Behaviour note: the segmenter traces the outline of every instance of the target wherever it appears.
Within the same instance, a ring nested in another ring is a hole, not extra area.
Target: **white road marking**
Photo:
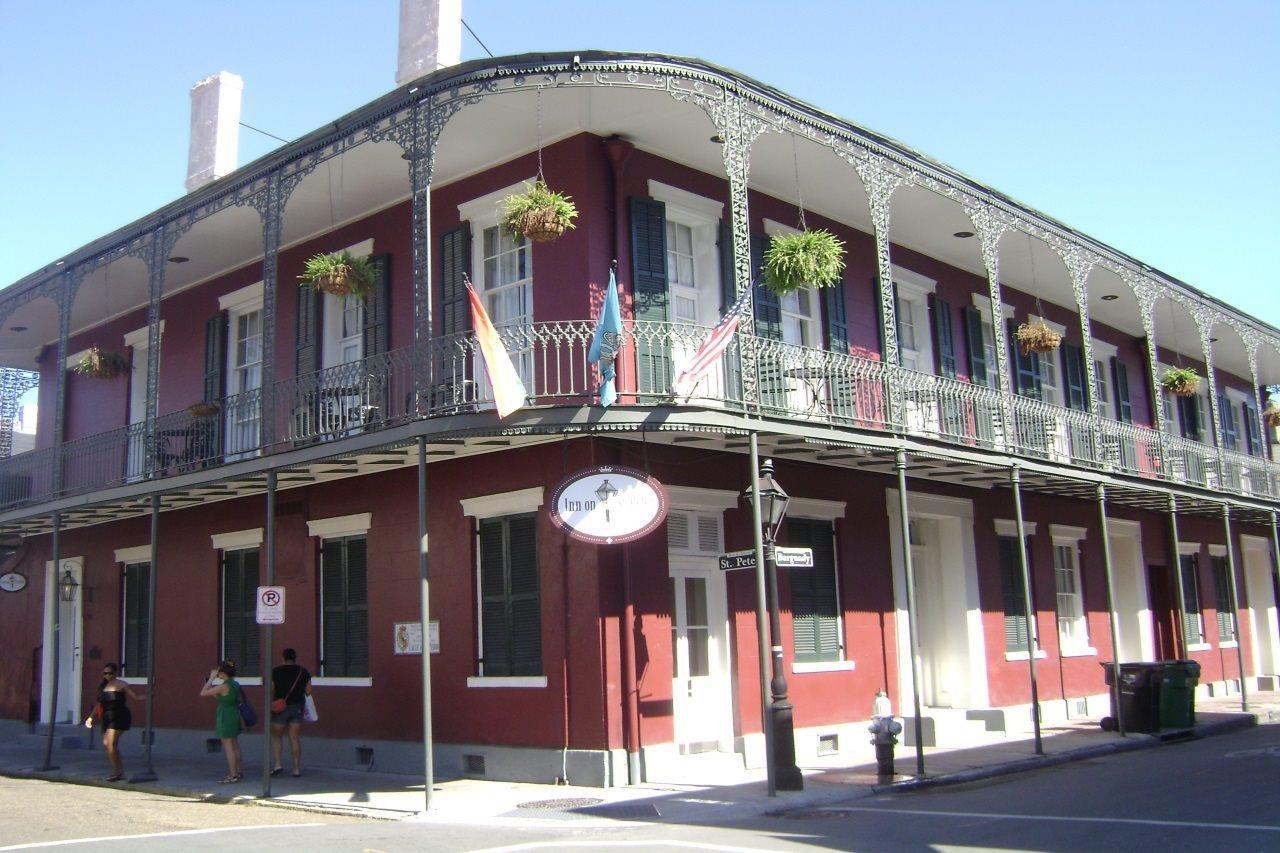
[[[311,823],[280,825],[255,825],[211,828],[128,835],[95,837],[28,843],[0,847],[0,851],[11,851],[86,844],[115,842],[142,839],[207,834],[246,830],[300,828],[323,826],[324,823]]]
[[[1133,818],[1012,814],[976,812],[964,812],[862,807],[832,807],[815,810],[830,812],[834,815],[849,812],[862,812],[942,817],[979,818],[1002,820],[1043,821],[1120,824],[1170,827],[1280,832],[1280,826],[1162,820]]]
[[[723,851],[723,853],[777,853],[771,849],[686,841],[643,840],[625,841],[596,841],[558,841],[530,842],[506,846],[478,849],[470,853],[515,853],[533,850],[567,848],[585,848],[594,849],[644,847],[651,848],[666,847],[684,849],[711,851]]]

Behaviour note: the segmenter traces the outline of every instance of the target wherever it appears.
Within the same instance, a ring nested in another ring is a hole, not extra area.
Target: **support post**
[[[777,780],[772,759],[774,738],[769,710],[769,676],[770,644],[767,619],[766,585],[761,501],[759,491],[756,485],[759,469],[758,433],[753,429],[749,434],[749,453],[752,525],[756,563],[755,571],[756,591],[756,622],[758,641],[758,664],[760,688],[762,727],[765,738],[765,749],[768,796],[776,796]]]
[[[271,797],[271,771],[273,767],[270,709],[273,693],[272,665],[273,661],[273,638],[274,626],[266,624],[262,644],[262,664],[261,669],[264,699],[262,712],[263,722],[263,797]],[[266,586],[275,585],[275,511],[277,480],[277,472],[273,469],[267,472],[265,548],[266,552]]]
[[[1168,495],[1168,513],[1171,556],[1170,564],[1175,581],[1175,588],[1177,597],[1176,608],[1178,619],[1175,634],[1174,652],[1176,656],[1186,657],[1186,634],[1185,593],[1182,572],[1177,519],[1177,503],[1176,496]]]
[[[417,438],[418,462],[418,481],[417,486],[418,512],[420,591],[420,628],[422,636],[422,686],[424,773],[424,812],[430,811],[434,781],[433,762],[434,758],[432,726],[431,679],[431,662],[429,606],[428,521],[427,510],[427,442],[424,435]]]
[[[1278,581],[1280,579],[1280,526],[1278,523],[1277,511],[1270,511],[1272,539],[1273,572]]]
[[[1019,559],[1023,585],[1023,600],[1028,640],[1028,664],[1035,751],[1036,755],[1043,755],[1043,747],[1036,667],[1037,635],[1036,613],[1031,592],[1031,577],[1026,544],[1026,536],[1023,512],[1020,479],[1020,466],[1014,465],[1010,471],[1010,480],[1013,494]]]
[[[641,782],[638,693],[635,645],[634,639],[635,623],[635,610],[633,597],[632,576],[629,545],[622,544],[623,593],[624,603],[620,638],[623,661],[622,677],[624,694],[625,747],[627,755],[628,784],[635,785]]]
[[[774,764],[775,787],[779,790],[798,791],[804,788],[803,776],[795,761],[793,706],[789,701],[780,623],[780,606],[778,594],[776,550],[773,532],[773,521],[768,524],[769,533],[764,541],[764,549],[767,576],[772,668],[770,714],[770,726],[773,738],[771,760]],[[771,459],[762,463],[759,475],[761,479],[772,475],[773,467]]]
[[[1119,635],[1111,549],[1110,548],[1105,486],[1100,483],[1096,489],[1101,535],[1104,570],[1106,582],[1108,617],[1112,650],[1112,679],[1111,700],[1118,733],[1123,737],[1126,736],[1120,700],[1120,656]]]
[[[52,762],[53,741],[57,720],[58,685],[60,674],[60,610],[61,600],[58,581],[58,572],[61,557],[60,544],[61,516],[60,512],[54,512],[51,539],[51,570],[53,574],[53,580],[51,593],[53,597],[51,634],[52,646],[52,665],[50,699],[50,705],[48,709],[48,728],[46,739],[44,761],[39,770],[48,771],[58,769]],[[65,373],[60,364],[59,374]]]
[[[919,687],[918,660],[916,652],[916,619],[914,572],[910,541],[909,514],[909,503],[907,495],[906,452],[900,448],[895,455],[895,469],[898,480],[900,526],[907,604],[908,648],[907,652],[910,663],[911,684],[913,700],[914,731],[917,771],[917,776],[925,776],[924,748],[922,738],[922,711]]]
[[[145,700],[144,761],[144,769],[129,779],[131,783],[153,782],[158,778],[154,770],[152,756],[152,747],[154,736],[154,697],[156,688],[155,637],[156,605],[158,582],[158,520],[161,500],[159,494],[153,494],[150,499],[150,549],[148,579],[147,671],[148,687]]]
[[[1235,623],[1236,653],[1240,675],[1241,711],[1249,711],[1244,655],[1244,643],[1242,633],[1242,623],[1237,591],[1234,551],[1230,515],[1230,504],[1223,504],[1223,519],[1225,535],[1228,583],[1232,612]]]

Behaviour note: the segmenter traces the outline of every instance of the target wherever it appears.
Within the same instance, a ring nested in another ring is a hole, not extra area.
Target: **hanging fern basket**
[[[194,418],[206,418],[214,416],[220,412],[220,408],[216,403],[208,402],[197,402],[187,407],[187,414]]]
[[[844,243],[830,232],[822,229],[817,229],[773,237],[763,259],[762,272],[765,286],[781,297],[808,286],[817,287],[831,286],[838,282],[844,267]]]
[[[1201,378],[1193,368],[1173,368],[1166,371],[1161,379],[1161,385],[1164,390],[1177,396],[1184,397],[1194,396],[1199,390]]]
[[[312,285],[316,290],[339,297],[362,296],[372,287],[376,277],[376,271],[372,263],[366,258],[353,256],[348,251],[317,254],[308,259],[299,280]]]
[[[79,374],[97,379],[111,379],[120,376],[130,368],[131,364],[129,359],[122,353],[102,349],[95,346],[75,365],[74,371]]]
[[[545,243],[555,240],[568,230],[576,227],[574,221],[579,214],[570,196],[550,190],[545,181],[540,178],[523,192],[513,194],[503,199],[503,227],[515,238],[523,237],[533,242]]]
[[[1015,337],[1021,349],[1023,355],[1046,353],[1056,349],[1061,345],[1062,335],[1042,322],[1022,323],[1015,331]]]
[[[1264,422],[1267,427],[1272,429],[1280,427],[1280,403],[1270,402],[1263,410],[1262,415]]]

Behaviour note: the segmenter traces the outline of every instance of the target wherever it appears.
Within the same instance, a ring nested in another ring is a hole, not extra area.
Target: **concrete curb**
[[[1260,724],[1259,716],[1253,713],[1236,718],[1198,725],[1191,729],[1163,731],[1157,734],[1135,734],[1124,740],[1066,751],[1055,755],[1037,756],[992,766],[980,767],[934,776],[918,777],[884,785],[875,785],[870,789],[875,793],[899,793],[961,784],[1025,772],[1106,755],[1151,748],[1171,743],[1214,736],[1255,727]]]

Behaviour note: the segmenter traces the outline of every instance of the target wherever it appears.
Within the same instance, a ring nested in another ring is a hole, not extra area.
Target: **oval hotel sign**
[[[556,487],[550,509],[551,521],[574,538],[597,544],[614,544],[632,541],[650,533],[664,521],[667,513],[667,496],[662,486],[656,479],[637,470],[620,466],[600,466],[572,474]]]

